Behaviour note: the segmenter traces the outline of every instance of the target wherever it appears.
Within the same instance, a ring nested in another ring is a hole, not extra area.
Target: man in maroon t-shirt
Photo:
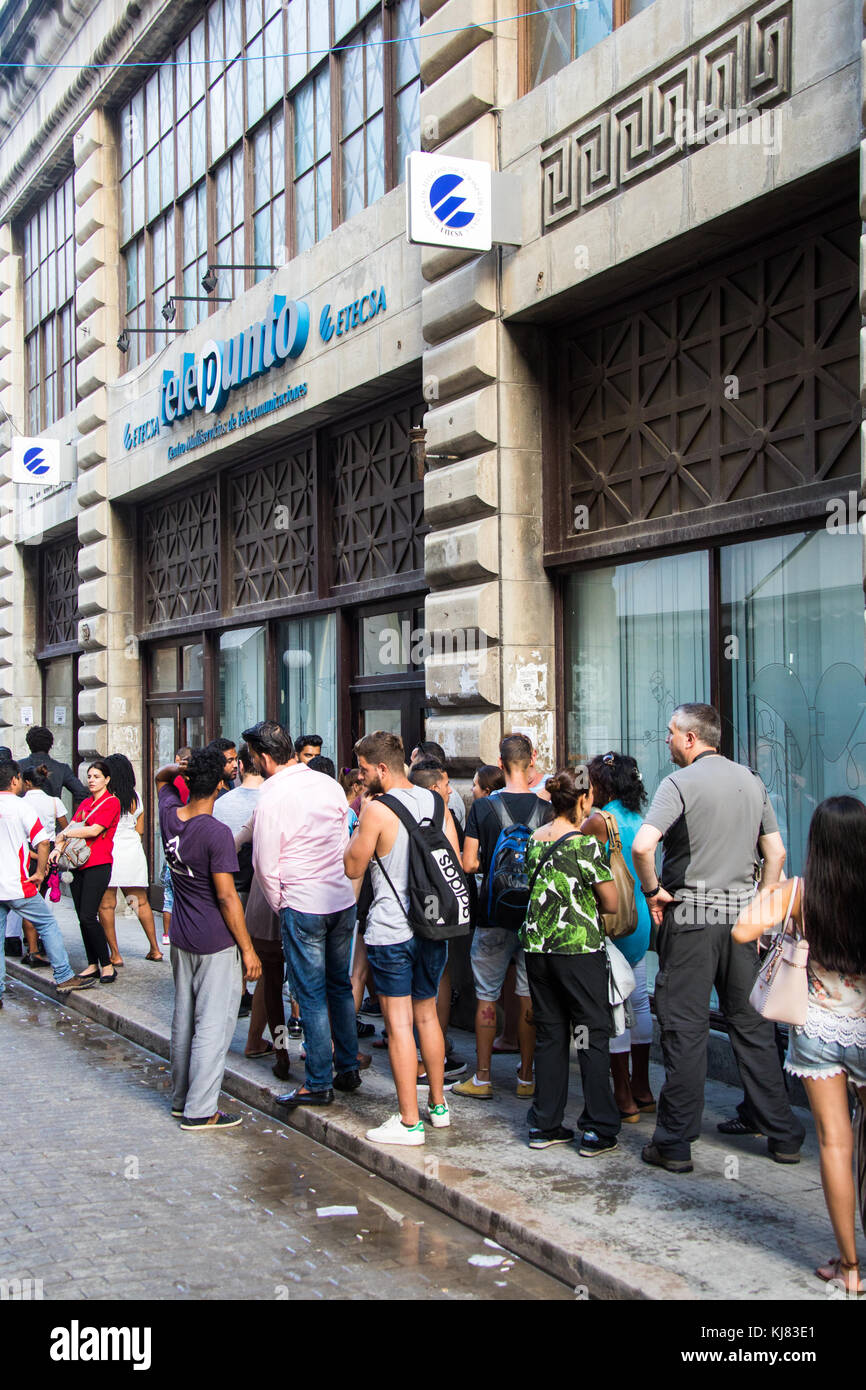
[[[222,1129],[240,1124],[240,1116],[223,1114],[217,1107],[227,1055],[236,1024],[238,999],[243,981],[259,979],[262,966],[252,946],[233,878],[239,866],[231,830],[211,815],[224,770],[221,753],[205,750],[193,753],[183,774],[190,796],[185,806],[174,784],[177,768],[162,769],[157,775],[160,827],[174,887],[171,951],[175,996],[171,1041],[172,1113],[186,1130]]]

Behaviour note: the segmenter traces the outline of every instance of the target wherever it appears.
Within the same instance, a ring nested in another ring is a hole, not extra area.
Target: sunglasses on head
[[[612,765],[615,760],[615,755],[613,752],[609,752],[602,756],[602,762],[606,765]]]

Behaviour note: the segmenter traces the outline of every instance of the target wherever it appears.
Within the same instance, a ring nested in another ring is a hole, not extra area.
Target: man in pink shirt
[[[263,721],[242,733],[259,773],[266,779],[261,789],[253,825],[253,865],[268,905],[280,916],[283,944],[304,1022],[306,1083],[276,1101],[290,1108],[302,1105],[330,1105],[334,1100],[334,1090],[353,1091],[362,1083],[357,1066],[357,1023],[348,969],[356,912],[354,888],[344,872],[343,857],[348,841],[348,806],[338,782],[299,763],[290,734],[275,721]]]

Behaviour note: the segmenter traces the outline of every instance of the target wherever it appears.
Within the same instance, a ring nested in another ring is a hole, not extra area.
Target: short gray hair
[[[698,703],[685,703],[677,706],[672,717],[672,721],[680,731],[693,733],[699,741],[715,749],[719,749],[721,741],[721,721],[718,711],[710,705]]]

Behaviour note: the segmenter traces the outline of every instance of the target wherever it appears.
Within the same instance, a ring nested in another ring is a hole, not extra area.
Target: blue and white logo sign
[[[14,482],[39,487],[60,483],[60,441],[53,439],[32,438],[13,436],[12,445],[12,474]]]
[[[472,206],[472,191],[461,176],[452,172],[444,174],[435,179],[430,189],[429,198],[430,206],[436,218],[447,227],[461,229],[469,226],[477,215],[477,208]]]
[[[492,244],[492,182],[490,165],[480,161],[457,159],[416,151],[407,156],[407,224],[410,243],[449,246],[481,251],[489,250]]]

